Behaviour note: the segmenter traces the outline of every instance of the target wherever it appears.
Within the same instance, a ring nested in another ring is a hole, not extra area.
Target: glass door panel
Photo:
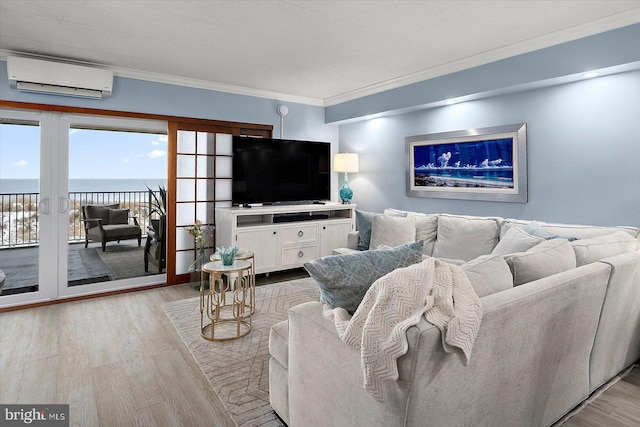
[[[12,295],[39,291],[39,238],[40,226],[38,206],[40,202],[40,123],[13,123],[9,121],[0,123],[0,234],[1,238],[0,251],[0,270],[4,271],[5,281],[1,296]]]
[[[68,180],[69,208],[68,212],[67,287],[73,287],[149,276],[165,270],[166,264],[166,245],[159,241],[156,237],[166,238],[166,230],[159,230],[159,212],[152,212],[155,199],[160,200],[160,188],[167,188],[167,156],[168,148],[166,135],[148,132],[71,125],[69,129],[69,153]]]
[[[0,112],[0,268],[4,281],[0,295],[0,307],[46,300],[55,296],[55,279],[45,273],[55,268],[56,260],[50,249],[52,240],[51,200],[53,188],[49,179],[45,179],[51,171],[52,161],[52,148],[46,132],[51,129],[51,116],[30,112],[4,111]]]

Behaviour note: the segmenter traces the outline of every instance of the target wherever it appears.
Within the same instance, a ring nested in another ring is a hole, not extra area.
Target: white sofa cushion
[[[553,239],[546,240],[526,251],[508,255],[504,257],[511,270],[514,282],[514,286],[516,286],[572,269],[576,267],[576,257],[570,242],[564,239]]]
[[[512,227],[502,237],[491,253],[495,255],[507,255],[513,253],[525,251],[545,240],[544,238],[531,235],[520,228],[516,227]]]
[[[414,218],[387,215],[383,214],[377,214],[373,216],[372,223],[370,246],[369,249],[376,249],[380,246],[385,246],[394,247],[409,243],[415,242],[416,231],[415,220]]]
[[[424,255],[432,256],[433,252],[433,248],[437,237],[437,228],[438,214],[429,214],[400,210],[391,208],[387,208],[384,212],[385,215],[398,216],[404,216],[415,219],[415,226],[416,230],[415,241],[420,241],[421,239],[424,243],[423,250]]]
[[[638,242],[626,232],[622,231],[615,231],[611,233],[587,239],[575,240],[572,244],[576,257],[576,264],[579,266],[594,262],[613,256],[619,255],[623,253],[631,252],[636,250]]]
[[[466,216],[439,214],[437,224],[437,239],[434,246],[433,253],[433,257],[442,258],[461,259],[467,261],[474,259],[482,255],[490,254],[498,242],[499,228],[500,218]]]
[[[571,224],[551,223],[536,221],[542,228],[550,233],[563,236],[572,236],[578,239],[590,238],[609,233],[613,231],[622,231],[633,237],[640,237],[640,229],[634,227],[618,226],[598,226]],[[505,219],[502,224],[500,233],[502,237],[510,228],[515,227],[522,228],[534,221],[515,219]]]
[[[502,256],[494,255],[483,255],[460,266],[466,274],[470,281],[478,297],[481,297],[508,289],[513,288],[513,277],[509,266]]]

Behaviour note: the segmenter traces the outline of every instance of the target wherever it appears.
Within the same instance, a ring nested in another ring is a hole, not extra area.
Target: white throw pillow
[[[507,255],[513,253],[525,251],[545,240],[545,238],[534,236],[517,227],[512,227],[502,237],[491,253],[495,255]]]
[[[416,232],[415,239],[417,241],[423,240],[424,244],[423,249],[423,254],[431,256],[433,252],[433,248],[437,238],[437,227],[438,215],[425,215],[423,216],[414,216]]]
[[[513,277],[509,266],[503,257],[495,255],[484,255],[466,263],[461,266],[469,279],[477,295],[481,297],[508,289],[513,288]]]
[[[583,265],[598,261],[602,259],[628,252],[633,252],[636,248],[638,243],[636,239],[632,237],[626,231],[614,231],[616,232],[587,239],[577,240],[571,243],[575,252],[577,266]]]
[[[576,257],[571,244],[568,240],[562,239],[552,239],[541,242],[527,251],[508,255],[504,257],[511,270],[514,282],[514,286],[516,286],[572,269],[576,267]]]
[[[439,258],[444,258],[461,259],[469,261],[478,257],[478,256],[490,254],[498,242],[499,228],[499,218],[464,216],[439,214],[437,224],[437,239],[434,246],[433,252],[433,256]]]
[[[375,249],[382,245],[391,247],[395,247],[409,243],[415,242],[416,227],[414,218],[392,216],[380,214],[375,214],[372,220],[372,229],[369,249]]]

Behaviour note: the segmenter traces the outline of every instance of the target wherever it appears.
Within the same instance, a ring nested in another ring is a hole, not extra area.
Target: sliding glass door
[[[135,119],[115,118],[45,112],[39,113],[3,109],[0,113],[0,231],[2,238],[0,249],[0,268],[6,276],[4,288],[0,297],[0,307],[4,307],[167,282],[165,269],[152,263],[159,257],[159,249],[145,268],[145,248],[152,219],[158,215],[150,206],[153,200],[166,185],[167,169],[167,147],[166,122]],[[102,222],[96,221],[96,209],[87,216],[88,205],[112,208],[103,212]],[[100,233],[106,230],[109,236],[103,240]],[[92,234],[86,234],[92,225],[96,227]],[[121,232],[130,225],[129,232]]]
[[[59,180],[61,198],[58,245],[61,261],[58,291],[60,297],[122,289],[165,282],[165,272],[149,262],[145,263],[145,249],[152,219],[157,217],[157,213],[152,213],[151,204],[154,197],[159,197],[160,188],[166,188],[167,166],[166,122],[74,115],[64,115],[61,120],[61,145],[65,154],[61,158]]]

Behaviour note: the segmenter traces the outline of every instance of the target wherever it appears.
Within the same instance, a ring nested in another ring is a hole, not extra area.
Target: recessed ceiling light
[[[582,77],[585,78],[591,78],[599,76],[599,73],[597,72],[591,71],[593,72],[586,72],[582,74]]]

